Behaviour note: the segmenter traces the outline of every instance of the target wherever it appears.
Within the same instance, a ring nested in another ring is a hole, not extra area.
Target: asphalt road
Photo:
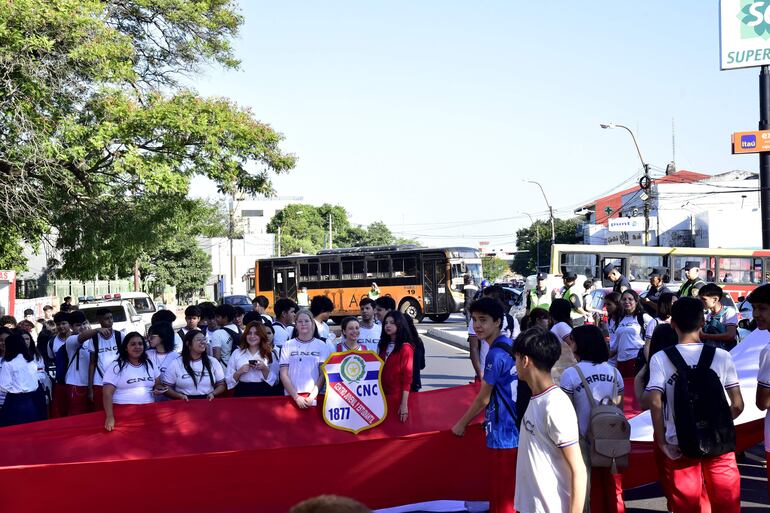
[[[422,372],[423,389],[428,390],[463,385],[474,379],[468,351],[445,343],[427,336],[427,330],[438,326],[427,320],[417,326],[425,345],[426,353],[426,367]],[[741,511],[750,513],[769,512],[767,478],[765,467],[748,453],[738,457],[741,476]],[[655,511],[667,511],[666,502],[658,485],[654,484],[626,492],[626,507],[628,513]],[[460,315],[453,315],[448,322],[440,326],[452,325],[466,326]],[[762,447],[758,446],[751,450],[760,456],[763,452]]]

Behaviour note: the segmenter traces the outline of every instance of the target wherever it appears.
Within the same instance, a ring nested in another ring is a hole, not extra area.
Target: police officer
[[[540,308],[547,311],[549,309],[551,298],[548,292],[545,282],[547,278],[547,274],[543,272],[539,272],[537,275],[537,282],[536,286],[532,288],[527,296],[526,313],[529,314],[534,308]]]
[[[673,292],[664,284],[668,281],[667,270],[665,267],[655,267],[649,275],[650,285],[647,290],[645,298],[642,299],[642,303],[647,313],[653,315],[657,313],[657,303],[661,294]]]
[[[603,271],[606,278],[613,282],[613,292],[623,293],[625,291],[631,289],[630,283],[626,277],[622,276],[619,270],[614,266],[616,265],[610,263],[603,267]]]
[[[575,286],[577,278],[577,274],[573,272],[564,272],[563,279],[564,286],[558,293],[554,290],[554,296],[559,295],[563,299],[567,300],[571,304],[572,308],[570,315],[573,327],[583,325],[588,314],[583,308],[581,297],[583,291],[577,291]]]
[[[706,284],[699,276],[700,266],[699,261],[686,261],[685,264],[684,269],[686,280],[681,286],[677,294],[678,297],[698,297],[699,290]]]

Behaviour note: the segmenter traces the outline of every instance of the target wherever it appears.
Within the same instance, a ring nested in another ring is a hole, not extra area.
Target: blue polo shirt
[[[494,388],[488,405],[485,412],[485,423],[487,447],[494,449],[508,449],[517,448],[518,444],[519,434],[516,424],[516,400],[518,381],[513,357],[505,349],[491,347],[485,362],[483,380]],[[492,343],[501,342],[512,347],[513,343],[511,339],[502,335]]]

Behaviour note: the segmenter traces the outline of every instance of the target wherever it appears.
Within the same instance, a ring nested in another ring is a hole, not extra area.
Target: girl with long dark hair
[[[406,422],[408,415],[408,398],[412,386],[414,359],[414,347],[410,341],[411,333],[403,314],[396,309],[387,313],[383,319],[382,335],[378,345],[379,357],[385,361],[382,373],[382,383],[383,391],[390,402],[399,400],[399,418],[402,422]]]
[[[275,395],[276,391],[274,386],[278,379],[279,371],[278,360],[273,352],[271,343],[265,327],[261,322],[253,321],[247,324],[242,334],[238,348],[232,352],[227,368],[227,387],[234,390],[234,397],[265,396]]]
[[[143,404],[155,402],[155,396],[162,394],[168,389],[160,383],[160,371],[149,358],[144,337],[137,332],[130,332],[121,342],[118,348],[118,355],[115,362],[107,366],[103,380],[103,401],[106,418],[104,427],[107,431],[111,431],[115,428],[114,405]]]
[[[6,393],[3,408],[0,412],[0,426],[8,426],[32,422],[45,419],[45,409],[40,407],[41,386],[37,377],[38,366],[21,334],[14,333],[5,338],[5,352],[3,365],[0,369],[0,389]]]
[[[221,394],[226,390],[224,371],[219,361],[208,356],[206,351],[207,347],[206,337],[201,330],[193,329],[186,333],[183,339],[183,345],[181,357],[174,360],[166,371],[161,377],[163,384],[170,388],[164,393],[168,398],[186,400],[192,399],[206,399],[210,401]]]
[[[617,366],[624,378],[633,378],[635,374],[635,362],[640,349],[644,346],[644,340],[645,328],[652,320],[650,316],[645,313],[638,295],[634,290],[630,289],[621,293],[620,309],[616,317],[618,321],[616,332],[617,356]]]
[[[162,379],[163,375],[175,360],[181,355],[175,351],[175,334],[171,323],[165,322],[160,322],[152,325],[148,331],[148,336],[149,348],[147,351],[147,358],[154,366],[158,371]],[[165,400],[165,397],[158,400]]]
[[[52,383],[50,377],[46,371],[46,364],[33,339],[30,332],[23,330],[17,330],[22,337],[26,345],[33,360],[37,365],[37,375],[40,386],[36,398],[39,407],[43,413],[44,418],[48,418],[48,408],[52,395]]]
[[[604,308],[607,314],[606,334],[609,345],[609,358],[608,362],[613,366],[617,366],[617,356],[618,350],[616,332],[619,320],[618,316],[621,312],[620,304],[621,294],[617,292],[612,292],[604,296]]]

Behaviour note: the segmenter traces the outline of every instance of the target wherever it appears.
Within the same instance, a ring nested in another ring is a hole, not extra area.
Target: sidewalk
[[[431,327],[426,330],[426,335],[430,337],[463,350],[469,351],[469,345],[467,340],[468,336],[467,327],[464,325],[453,325],[442,327]]]

